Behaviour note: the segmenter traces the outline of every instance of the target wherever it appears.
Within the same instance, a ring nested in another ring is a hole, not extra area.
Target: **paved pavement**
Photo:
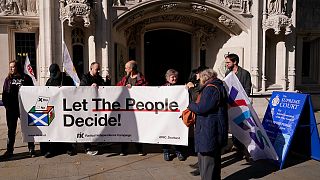
[[[15,146],[15,156],[10,160],[0,157],[0,179],[50,179],[48,180],[69,179],[99,180],[108,179],[127,179],[162,180],[181,179],[185,180],[190,179],[200,179],[200,177],[193,177],[190,173],[193,169],[188,165],[196,163],[198,159],[194,156],[189,156],[186,161],[180,161],[175,158],[171,161],[167,162],[163,160],[163,156],[161,152],[161,146],[155,145],[146,145],[145,148],[148,153],[145,157],[133,153],[126,156],[120,156],[115,152],[119,152],[120,147],[118,144],[99,146],[101,153],[96,156],[91,156],[84,154],[80,145],[78,148],[78,154],[71,157],[65,154],[62,154],[49,159],[39,156],[32,158],[28,158],[26,143],[21,143],[21,132],[19,127],[17,134],[17,138]],[[300,180],[305,179],[312,180],[316,180],[320,179],[320,162],[313,160],[307,160],[300,156],[288,157],[288,164],[284,169],[280,171],[277,166],[267,161],[260,161],[249,164],[244,160],[239,160],[235,158],[233,153],[227,153],[222,156],[222,178],[227,180],[250,179],[287,179]],[[5,121],[4,108],[0,106],[0,156],[5,152],[6,144],[6,135],[7,131]],[[38,155],[39,153],[39,144],[36,147]],[[317,113],[317,119],[320,119],[320,113]]]

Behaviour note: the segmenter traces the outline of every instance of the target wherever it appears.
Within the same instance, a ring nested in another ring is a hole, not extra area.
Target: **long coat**
[[[194,134],[195,136],[195,151],[200,153],[209,152],[222,148],[227,143],[228,129],[227,101],[227,94],[223,86],[223,82],[219,79],[212,79],[207,81],[207,82],[200,91],[201,95],[199,103],[190,102],[188,108],[192,111],[196,113],[196,122]],[[208,84],[212,84],[216,86],[207,86]]]

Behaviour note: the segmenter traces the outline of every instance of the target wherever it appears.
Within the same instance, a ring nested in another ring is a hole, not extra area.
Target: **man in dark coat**
[[[80,82],[80,86],[91,86],[93,87],[104,86],[106,85],[104,80],[100,74],[99,75],[100,69],[100,64],[97,62],[92,62],[90,66],[90,71],[88,73],[84,74]]]
[[[46,158],[50,158],[54,156],[57,153],[61,151],[61,149],[65,149],[66,147],[67,153],[67,154],[71,156],[76,154],[76,144],[72,143],[66,143],[46,142],[40,142],[40,146],[41,154],[43,154]],[[58,64],[52,63],[49,68],[50,76],[46,83],[46,86],[74,86],[74,82],[70,76],[67,76],[65,72],[61,72]]]
[[[247,95],[249,96],[251,92],[252,85],[250,73],[246,70],[242,68],[238,65],[239,61],[239,59],[238,55],[234,54],[229,54],[225,57],[225,61],[227,69],[228,69],[225,75],[227,76],[230,72],[234,72],[238,78],[244,89]],[[250,155],[249,154],[245,147],[238,139],[233,136],[232,135],[233,147],[232,149],[235,149],[237,152],[238,157],[243,158],[244,155],[245,157],[248,162],[251,161]]]
[[[22,67],[19,62],[15,61],[10,61],[9,64],[9,73],[4,82],[3,89],[2,100],[6,110],[6,116],[8,131],[7,150],[4,154],[5,157],[9,158],[13,156],[14,147],[16,132],[18,118],[20,117],[19,106],[18,93],[21,86],[32,86],[34,85],[32,80],[30,76],[26,75],[22,70]],[[33,157],[35,156],[34,143],[29,141],[28,145],[30,156]]]
[[[92,62],[90,66],[90,71],[86,74],[84,74],[80,82],[80,86],[89,86],[97,88],[100,86],[104,86],[106,85],[105,82],[100,74],[99,75],[100,69],[100,64],[97,62]],[[97,155],[98,153],[98,151],[97,150],[93,150],[92,145],[91,143],[84,143],[84,147],[87,154],[90,155]]]

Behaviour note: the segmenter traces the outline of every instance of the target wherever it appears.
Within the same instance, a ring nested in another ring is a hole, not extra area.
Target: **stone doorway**
[[[171,68],[177,70],[179,73],[179,79],[178,84],[185,84],[191,71],[191,34],[186,33],[181,31],[165,29],[166,30],[157,30],[146,32],[144,37],[145,59],[145,74],[149,84],[155,86],[162,85],[166,82],[165,79],[165,74],[167,70]]]

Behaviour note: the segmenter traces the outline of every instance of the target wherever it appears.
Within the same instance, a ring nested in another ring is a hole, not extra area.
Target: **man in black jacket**
[[[40,146],[41,154],[43,154],[46,158],[50,158],[53,157],[56,153],[60,152],[61,148],[67,150],[67,154],[71,156],[76,154],[76,144],[74,143],[67,143],[47,142],[40,142]],[[74,86],[74,82],[70,76],[67,76],[65,72],[61,72],[58,64],[54,63],[52,64],[51,64],[49,68],[50,76],[46,83],[46,86]]]
[[[238,78],[246,93],[249,96],[251,92],[252,85],[250,73],[246,70],[242,68],[238,65],[239,61],[239,59],[238,55],[234,54],[227,54],[229,55],[225,56],[225,61],[227,69],[228,69],[225,75],[226,77],[230,72],[234,72]],[[249,162],[251,158],[250,159],[250,155],[243,144],[236,138],[233,135],[232,139],[233,143],[233,148],[231,149],[235,149],[237,151],[237,155],[242,158],[243,158],[244,155],[246,159]]]
[[[99,75],[100,69],[100,64],[97,62],[93,62],[90,66],[90,70],[88,73],[84,74],[80,82],[80,86],[89,86],[97,88],[100,86],[104,86],[107,85],[100,74]],[[98,154],[98,151],[96,151],[92,150],[92,146],[91,143],[84,143],[84,147],[87,154],[90,155],[94,155]]]
[[[100,64],[97,62],[92,62],[90,66],[90,71],[88,73],[84,74],[81,80],[80,85],[81,86],[90,86],[95,87],[108,85],[110,84],[106,84],[104,80],[100,74],[99,75],[100,69]]]

